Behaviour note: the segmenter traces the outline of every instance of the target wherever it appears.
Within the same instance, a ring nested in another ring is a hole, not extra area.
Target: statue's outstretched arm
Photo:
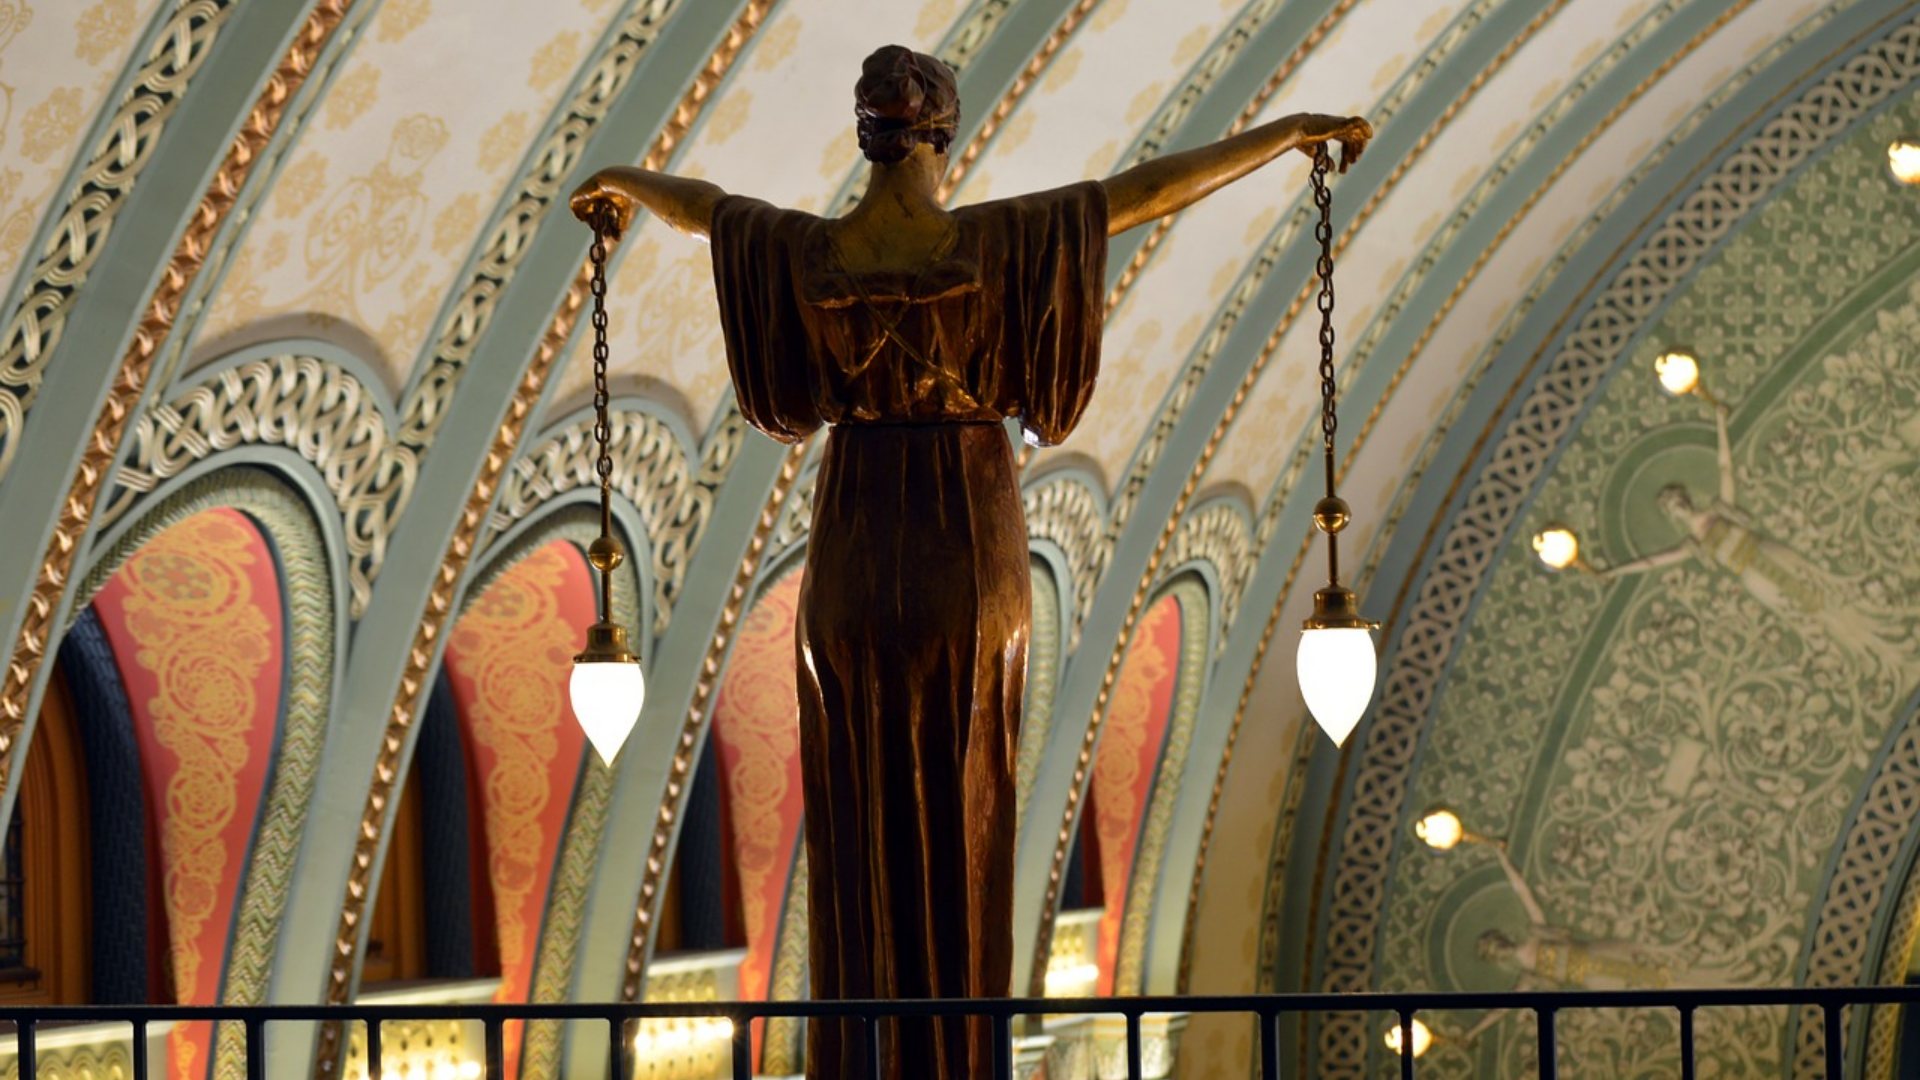
[[[727,192],[712,183],[629,166],[612,166],[598,171],[575,191],[570,201],[572,212],[584,222],[589,222],[597,207],[610,206],[617,215],[618,231],[622,233],[630,226],[636,208],[643,207],[677,231],[703,241],[707,240],[714,207]]]
[[[1513,862],[1503,843],[1495,847],[1496,855],[1509,884],[1530,920],[1536,926],[1545,926],[1547,922],[1544,911],[1530,887]]]
[[[1109,235],[1113,235],[1180,210],[1290,150],[1298,149],[1312,155],[1320,145],[1334,139],[1343,146],[1338,168],[1343,172],[1358,159],[1374,132],[1363,118],[1294,113],[1212,144],[1155,158],[1116,174],[1103,182],[1108,200]]]

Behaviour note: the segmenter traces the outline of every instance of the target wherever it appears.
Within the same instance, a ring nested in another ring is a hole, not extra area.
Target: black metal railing
[[[148,1080],[147,1030],[154,1022],[235,1021],[243,1028],[247,1080],[265,1080],[265,1027],[271,1023],[358,1023],[365,1026],[367,1078],[382,1077],[381,1023],[414,1021],[470,1021],[484,1026],[484,1080],[504,1080],[504,1027],[511,1021],[566,1021],[606,1024],[611,1078],[632,1075],[632,1024],[647,1020],[723,1018],[732,1022],[731,1061],[734,1080],[751,1079],[751,1022],[772,1018],[853,1020],[864,1024],[868,1072],[878,1072],[881,1021],[976,1016],[990,1020],[995,1040],[994,1080],[1013,1080],[1014,1019],[1025,1016],[1086,1014],[1125,1017],[1128,1077],[1143,1079],[1142,1024],[1146,1014],[1172,1013],[1247,1016],[1258,1022],[1262,1079],[1281,1079],[1280,1022],[1317,1014],[1385,1013],[1396,1017],[1401,1030],[1399,1058],[1402,1078],[1417,1076],[1412,1021],[1421,1012],[1501,1009],[1536,1014],[1540,1078],[1551,1080],[1557,1075],[1556,1014],[1577,1010],[1619,1008],[1675,1010],[1681,1076],[1685,1080],[1695,1077],[1695,1015],[1702,1009],[1749,1007],[1809,1007],[1821,1013],[1827,1078],[1843,1076],[1845,1007],[1920,1003],[1920,984],[1830,988],[1382,993],[1062,998],[572,1004],[435,1004],[311,1006],[61,1006],[0,1009],[0,1023],[15,1024],[19,1080],[36,1080],[35,1031],[42,1025],[75,1023],[132,1025],[132,1080]]]

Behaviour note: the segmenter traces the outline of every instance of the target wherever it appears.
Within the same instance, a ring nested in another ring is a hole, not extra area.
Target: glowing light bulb
[[[1681,396],[1693,392],[1699,384],[1699,367],[1696,357],[1682,350],[1671,350],[1658,355],[1654,361],[1654,370],[1663,388],[1672,395]]]
[[[574,714],[602,762],[610,765],[635,725],[644,701],[645,679],[638,661],[587,660],[577,658],[570,678],[569,691]]]
[[[1905,184],[1920,184],[1920,141],[1909,139],[1897,139],[1888,146],[1889,167],[1896,179]]]
[[[1411,1021],[1412,1035],[1412,1054],[1416,1059],[1423,1055],[1431,1046],[1433,1039],[1432,1031],[1420,1019],[1416,1018]],[[1402,1027],[1397,1024],[1385,1031],[1384,1042],[1388,1049],[1397,1055],[1401,1053],[1402,1039]]]
[[[1455,846],[1464,838],[1465,832],[1462,822],[1456,814],[1445,808],[1436,808],[1420,819],[1414,826],[1415,835],[1433,849],[1439,851],[1447,851]]]
[[[461,1063],[459,1067],[459,1074],[460,1080],[477,1080],[483,1074],[483,1067],[479,1062],[469,1060]]]
[[[1555,570],[1562,570],[1576,563],[1579,558],[1579,541],[1577,535],[1564,525],[1550,525],[1532,537],[1532,548],[1539,560],[1546,566]]]
[[[1341,746],[1357,724],[1372,696],[1378,661],[1369,629],[1362,627],[1321,627],[1303,630],[1297,657],[1297,673],[1301,692],[1311,714],[1336,746]]]

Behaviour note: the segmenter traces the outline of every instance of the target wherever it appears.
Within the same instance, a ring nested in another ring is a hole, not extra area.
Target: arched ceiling
[[[1442,726],[1516,654],[1474,626],[1410,704],[1391,674],[1425,645],[1403,640],[1477,481],[1508,447],[1502,428],[1627,252],[1653,244],[1663,216],[1836,67],[1899,34],[1910,11],[1896,0],[586,0],[532,5],[498,0],[166,0],[76,5],[0,2],[0,76],[12,104],[0,149],[0,255],[14,251],[7,303],[0,439],[0,514],[30,539],[0,555],[0,626],[13,644],[0,734],[17,737],[69,579],[158,492],[234,463],[282,469],[314,503],[353,627],[304,865],[318,876],[287,916],[315,942],[354,936],[336,898],[363,890],[386,805],[381,781],[406,754],[412,697],[433,668],[452,601],[492,549],[583,492],[582,230],[563,212],[564,193],[596,166],[641,160],[778,202],[830,213],[864,182],[847,97],[861,56],[889,40],[940,52],[959,68],[964,109],[955,204],[1081,179],[1298,110],[1367,114],[1380,134],[1362,165],[1335,181],[1345,498],[1368,611],[1389,619],[1381,716],[1342,757],[1307,733],[1290,663],[1292,632],[1319,580],[1309,533],[1314,359],[1304,158],[1285,159],[1172,219],[1114,240],[1105,364],[1093,409],[1071,441],[1027,460],[1030,525],[1061,581],[1071,625],[1019,849],[1019,935],[1029,952],[1045,945],[1047,887],[1133,624],[1176,571],[1197,567],[1215,595],[1220,634],[1167,838],[1166,874],[1144,963],[1146,986],[1215,992],[1330,984],[1326,898],[1346,859],[1388,865],[1400,803],[1354,840],[1353,785]],[[655,691],[606,813],[632,850],[606,852],[588,904],[576,989],[591,996],[632,988],[621,943],[638,966],[689,740],[697,740],[743,606],[773,555],[804,541],[807,461],[742,430],[730,406],[705,249],[644,220],[618,248],[608,296],[624,442],[619,481],[648,604]],[[1599,444],[1530,465],[1541,508],[1593,531],[1597,551],[1626,556],[1635,509],[1605,501]],[[1493,611],[1506,595],[1600,594],[1583,581],[1538,578],[1503,523],[1462,606]],[[1804,153],[1873,159],[1873,112],[1912,98],[1901,53]],[[341,987],[331,950],[290,948],[282,987]],[[134,144],[111,142],[118,115],[154,62],[166,74]],[[1863,164],[1845,194],[1912,216],[1912,197]],[[1645,361],[1652,325],[1595,346],[1613,366]],[[1195,1041],[1199,1071],[1247,1052],[1238,1030]],[[1426,918],[1389,875],[1372,919]],[[1579,712],[1556,698],[1509,722],[1544,732]],[[112,193],[88,179],[103,148],[126,146]],[[1623,414],[1643,418],[1646,389],[1622,378]],[[1368,984],[1440,973],[1355,967]],[[1765,200],[1727,203],[1729,234]],[[1395,782],[1426,798],[1425,764]],[[1737,425],[1751,455],[1762,406]],[[1717,245],[1703,261],[1752,275]],[[1483,767],[1465,753],[1434,776]],[[1822,313],[1852,301],[1816,291]]]

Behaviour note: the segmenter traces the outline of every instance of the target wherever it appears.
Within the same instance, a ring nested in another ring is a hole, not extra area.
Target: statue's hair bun
[[[956,82],[951,68],[939,59],[896,45],[887,45],[867,57],[855,89],[857,126],[861,151],[872,161],[889,164],[904,159],[920,141],[932,143],[937,151],[944,152],[953,137],[958,122],[958,99]]]

